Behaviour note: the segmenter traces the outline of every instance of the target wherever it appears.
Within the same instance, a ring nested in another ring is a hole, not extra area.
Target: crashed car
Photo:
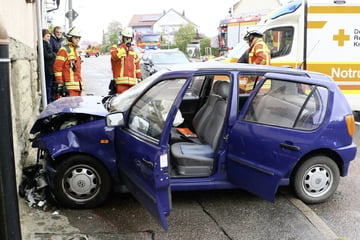
[[[130,191],[147,210],[167,229],[166,217],[171,211],[171,191],[180,191],[239,188],[273,202],[279,186],[290,186],[298,198],[309,204],[320,203],[329,199],[337,189],[340,178],[347,175],[350,163],[355,158],[356,146],[352,140],[355,126],[353,114],[344,96],[331,78],[322,74],[286,68],[232,63],[207,62],[171,66],[156,73],[122,94],[104,98],[92,96],[66,97],[49,104],[30,130],[34,134],[33,147],[40,149],[39,160],[43,161],[50,189],[56,200],[64,206],[72,208],[91,208],[103,203],[113,189]]]

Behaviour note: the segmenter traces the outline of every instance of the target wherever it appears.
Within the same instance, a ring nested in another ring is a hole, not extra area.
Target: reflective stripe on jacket
[[[115,45],[112,46],[110,51],[111,53],[111,63],[113,75],[113,79],[114,79],[116,84],[121,84],[134,85],[137,83],[137,79],[141,79],[140,64],[139,66],[140,59],[135,50],[131,49],[131,47],[128,51],[126,46],[123,42],[119,47]]]
[[[270,60],[271,56],[270,55],[270,51],[266,44],[262,39],[263,38],[254,38],[254,39],[250,46],[249,51],[249,63],[251,64],[266,65],[270,65]]]
[[[69,42],[67,45],[60,48],[55,60],[54,67],[54,72],[56,83],[64,85],[70,90],[76,90],[80,91],[83,90],[83,84],[81,74],[81,58],[77,50],[77,46]]]

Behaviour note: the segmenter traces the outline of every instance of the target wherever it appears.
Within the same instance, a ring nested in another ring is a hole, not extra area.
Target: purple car
[[[35,136],[32,147],[38,148],[48,179],[50,189],[59,204],[72,208],[90,208],[102,204],[113,189],[123,189],[130,191],[147,210],[167,229],[166,216],[171,213],[171,191],[182,191],[239,188],[273,202],[279,186],[290,186],[298,198],[309,204],[320,203],[329,199],[337,189],[340,177],[347,175],[350,163],[355,158],[356,146],[352,140],[355,126],[352,112],[344,96],[331,78],[322,74],[286,68],[230,63],[207,62],[171,66],[158,72],[120,95],[102,97],[66,97],[49,104],[44,112],[40,114],[31,131]]]

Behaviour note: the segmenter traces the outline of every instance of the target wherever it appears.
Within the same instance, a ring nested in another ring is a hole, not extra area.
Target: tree
[[[213,56],[217,56],[219,55],[219,51],[218,48],[212,48],[211,45],[211,39],[207,37],[203,38],[200,42],[200,52],[202,56],[208,55],[208,52],[206,52],[206,49],[211,49],[211,53]]]
[[[118,35],[122,29],[122,24],[120,22],[116,21],[113,20],[113,21],[109,23],[107,30],[108,34],[111,35],[111,34],[116,32]]]
[[[188,23],[188,24],[181,26],[178,31],[175,35],[175,40],[176,44],[180,50],[186,54],[187,52],[187,45],[195,38],[196,34],[196,32],[194,27],[192,24]]]
[[[112,45],[116,44],[118,43],[119,35],[122,29],[122,25],[120,22],[116,21],[113,21],[109,23],[106,33],[103,33],[103,42],[101,46],[100,52],[103,53],[109,52]]]
[[[200,41],[200,52],[201,56],[207,55],[205,53],[205,49],[209,47],[210,47],[210,38],[206,37],[204,38]]]

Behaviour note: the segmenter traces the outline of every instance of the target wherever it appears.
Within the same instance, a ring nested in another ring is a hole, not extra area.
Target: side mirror
[[[110,127],[113,127],[120,126],[120,127],[124,125],[124,114],[122,112],[118,112],[116,113],[112,113],[106,116],[106,125]]]

